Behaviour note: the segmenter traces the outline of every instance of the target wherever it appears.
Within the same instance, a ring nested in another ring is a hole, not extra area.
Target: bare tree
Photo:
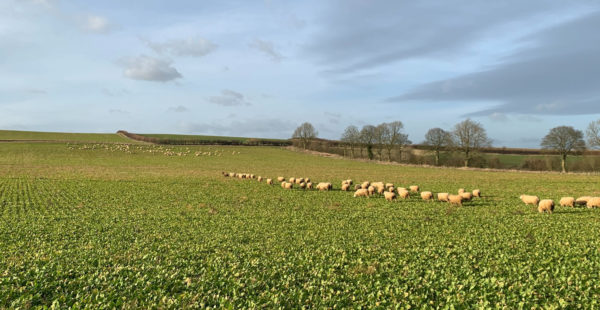
[[[435,162],[436,166],[439,165],[440,155],[440,151],[452,145],[452,135],[448,132],[440,128],[433,128],[429,129],[425,136],[424,144],[430,146],[435,154]]]
[[[361,141],[365,146],[367,150],[367,155],[369,159],[373,159],[373,155],[372,148],[376,140],[376,127],[372,125],[365,125],[361,130],[360,135]],[[362,149],[361,152],[362,154]]]
[[[360,143],[360,133],[357,127],[353,125],[349,125],[345,130],[341,138],[341,141],[348,145],[350,147],[351,151],[351,155],[354,159],[355,155],[354,150],[356,146]]]
[[[574,151],[581,151],[585,149],[585,142],[583,139],[583,131],[577,130],[570,126],[560,126],[551,129],[549,133],[544,137],[541,143],[542,148],[556,150],[561,156],[561,162],[562,172],[566,172],[566,163],[567,155]]]
[[[313,139],[317,137],[318,133],[312,124],[308,122],[306,122],[302,124],[293,132],[292,138],[300,140],[304,149],[306,149],[309,142]]]
[[[588,145],[593,148],[600,148],[600,120],[597,120],[590,123],[586,131],[587,138],[588,142]]]
[[[378,156],[379,154],[379,159],[382,160],[383,148],[387,141],[386,140],[389,135],[389,129],[385,123],[382,123],[375,127],[375,144],[377,152]]]
[[[412,142],[408,139],[408,135],[403,133],[402,134],[403,127],[403,123],[399,121],[395,121],[390,123],[383,123],[388,128],[384,132],[384,142],[388,155],[388,161],[391,161],[391,155],[392,151],[395,147],[399,147],[400,153],[400,159],[402,156],[402,151],[404,146]]]
[[[480,123],[468,119],[460,123],[456,124],[452,133],[455,146],[465,155],[465,167],[468,167],[471,159],[472,153],[476,151],[480,148],[490,146],[492,142],[488,138],[485,130]]]

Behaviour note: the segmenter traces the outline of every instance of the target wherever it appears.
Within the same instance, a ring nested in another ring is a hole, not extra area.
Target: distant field
[[[107,133],[103,134],[97,133],[71,133],[49,132],[18,131],[7,130],[0,130],[0,140],[19,141],[29,140],[42,141],[61,141],[84,142],[113,143],[136,143],[132,140],[113,133]]]
[[[321,308],[425,308],[594,308],[600,306],[600,209],[557,207],[554,214],[539,214],[534,207],[522,205],[517,196],[526,193],[557,200],[562,196],[600,195],[597,175],[500,172],[387,165],[312,156],[275,147],[210,146],[179,146],[41,143],[5,143],[0,149],[0,308],[74,307],[109,308]],[[388,202],[381,197],[353,198],[352,193],[339,191],[340,180],[347,179],[393,182],[398,186],[420,185],[423,191],[454,192],[460,187],[481,189],[485,196],[458,208],[439,202],[424,202],[416,195],[407,200]],[[310,177],[314,182],[329,181],[335,185],[332,192],[289,190],[259,182],[221,177],[221,171],[252,173],[266,177]]]

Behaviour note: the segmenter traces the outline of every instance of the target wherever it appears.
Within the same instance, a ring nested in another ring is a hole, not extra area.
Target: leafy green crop
[[[553,214],[538,214],[534,207],[522,205],[517,196],[526,193],[557,200],[562,196],[599,195],[596,176],[481,171],[384,165],[312,156],[272,147],[182,147],[81,145],[20,143],[0,145],[0,308],[74,307],[107,308],[335,308],[598,308],[600,300],[600,210],[558,207]],[[386,181],[401,186],[416,184],[423,190],[455,192],[459,187],[481,189],[484,197],[456,208],[439,202],[425,202],[416,197],[389,203],[382,198],[353,198],[351,192],[338,191],[341,180],[350,178],[356,181]],[[253,180],[221,177],[221,171],[251,173],[265,177],[310,177],[314,182],[329,181],[334,184],[333,192],[286,190]],[[166,157],[168,152],[187,154]]]

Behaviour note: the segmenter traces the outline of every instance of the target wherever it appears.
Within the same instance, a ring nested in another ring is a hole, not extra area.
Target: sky
[[[411,142],[421,143],[428,129],[438,127],[448,130],[467,117],[481,123],[496,147],[536,147],[552,127],[567,125],[583,131],[591,121],[600,119],[600,3],[593,1],[478,1],[448,0],[443,1],[357,0],[258,1],[134,0],[129,1],[1,0],[0,13],[0,129],[77,132],[114,132],[199,134],[275,138],[289,138],[297,126],[306,121],[313,123],[322,138],[339,139],[345,128],[401,120]]]

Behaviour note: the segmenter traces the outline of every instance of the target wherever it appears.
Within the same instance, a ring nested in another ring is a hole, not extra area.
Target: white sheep
[[[369,194],[367,189],[361,189],[363,188],[356,190],[354,194],[354,197],[369,197]]]
[[[396,194],[393,192],[384,192],[384,196],[387,201],[392,201],[396,198]]]
[[[458,195],[448,195],[448,201],[450,204],[454,204],[460,206],[462,206],[462,196]]]
[[[432,192],[428,191],[424,191],[420,193],[422,200],[424,200],[428,201],[432,199],[433,197],[433,196]]]
[[[438,193],[437,195],[438,201],[445,202],[449,201],[448,200],[449,193]]]
[[[413,186],[409,186],[410,191],[413,192],[419,192],[419,186],[415,185],[411,185]]]
[[[521,195],[520,198],[526,205],[533,205],[537,206],[540,200],[539,197],[530,195]]]
[[[538,202],[538,212],[542,213],[545,212],[552,213],[554,209],[554,201],[550,199],[545,199]]]
[[[588,200],[586,204],[587,208],[600,208],[600,197],[592,197],[592,198]]]
[[[575,202],[575,198],[573,197],[562,197],[559,202],[560,206],[570,207],[574,207]]]

